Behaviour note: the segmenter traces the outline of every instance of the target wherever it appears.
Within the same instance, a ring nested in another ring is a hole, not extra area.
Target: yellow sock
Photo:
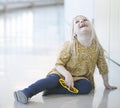
[[[78,93],[79,91],[77,88],[73,87],[74,88],[70,88],[65,84],[65,80],[61,78],[60,77],[59,81],[61,85],[69,91],[73,93]]]

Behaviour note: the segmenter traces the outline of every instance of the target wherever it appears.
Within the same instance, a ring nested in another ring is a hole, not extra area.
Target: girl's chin
[[[91,31],[87,29],[81,29],[79,32],[80,35],[83,35],[91,33]]]
[[[92,30],[87,27],[84,27],[80,29],[80,32],[90,32]]]
[[[81,28],[80,33],[86,33],[90,31],[87,29],[82,29]]]

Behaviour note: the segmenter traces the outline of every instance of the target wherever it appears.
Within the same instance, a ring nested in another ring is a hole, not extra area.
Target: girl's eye
[[[87,21],[87,19],[84,19],[84,21]]]
[[[78,23],[80,21],[75,21],[75,23]]]

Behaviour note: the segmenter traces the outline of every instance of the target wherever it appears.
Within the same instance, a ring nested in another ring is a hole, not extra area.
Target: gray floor
[[[120,101],[119,103],[120,97],[120,82],[119,78],[120,74],[120,68],[114,64],[110,63],[107,64],[109,64],[110,74],[109,72],[110,83],[117,86],[118,88],[117,90],[111,91],[105,90],[103,85],[101,77],[97,71],[95,73],[95,77],[96,87],[95,92],[88,95],[71,96],[69,95],[52,95],[44,97],[43,98],[42,93],[39,94],[33,97],[30,102],[26,105],[23,105],[18,103],[14,101],[13,95],[13,91],[26,87],[37,80],[44,77],[54,65],[56,57],[55,55],[57,54],[53,53],[52,54],[44,56],[43,55],[37,56],[36,55],[30,56],[26,55],[9,56],[5,56],[4,64],[5,62],[5,68],[3,72],[1,71],[0,75],[1,89],[0,97],[2,97],[1,101],[0,102],[0,107],[3,108],[44,108],[52,107],[55,108],[67,108],[65,107],[74,108],[100,108],[119,108],[120,106]]]
[[[71,96],[69,95],[58,95],[42,96],[42,92],[32,98],[30,102],[26,105],[23,105],[14,101],[13,92],[16,90],[26,87],[37,80],[46,76],[46,74],[50,71],[52,67],[54,67],[55,62],[58,52],[57,54],[58,49],[65,39],[63,35],[63,30],[62,26],[63,22],[64,9],[63,6],[54,6],[52,7],[35,8],[33,9],[20,11],[18,12],[11,12],[10,14],[2,15],[0,17],[0,23],[7,26],[3,26],[3,31],[7,31],[7,33],[1,32],[1,40],[4,34],[6,38],[4,38],[0,45],[1,49],[0,53],[0,83],[1,87],[0,98],[1,96],[0,104],[0,108],[56,108],[120,108],[120,101],[119,103],[120,97],[120,67],[113,63],[108,60],[109,72],[109,81],[112,85],[116,85],[118,88],[117,90],[109,91],[104,88],[103,84],[102,79],[96,68],[95,75],[95,81],[96,87],[95,92],[88,95]],[[17,24],[21,27],[17,28],[16,24]],[[12,31],[14,28],[17,32]],[[10,26],[11,23],[14,26]],[[42,35],[44,37],[41,37],[41,33]],[[29,26],[25,25],[29,24]],[[17,23],[14,22],[17,21]],[[21,28],[24,27],[24,29]],[[23,37],[26,36],[26,38]]]

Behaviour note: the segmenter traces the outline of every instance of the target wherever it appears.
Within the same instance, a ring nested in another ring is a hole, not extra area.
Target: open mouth
[[[80,28],[87,27],[87,25],[83,24],[82,25],[81,23]]]

